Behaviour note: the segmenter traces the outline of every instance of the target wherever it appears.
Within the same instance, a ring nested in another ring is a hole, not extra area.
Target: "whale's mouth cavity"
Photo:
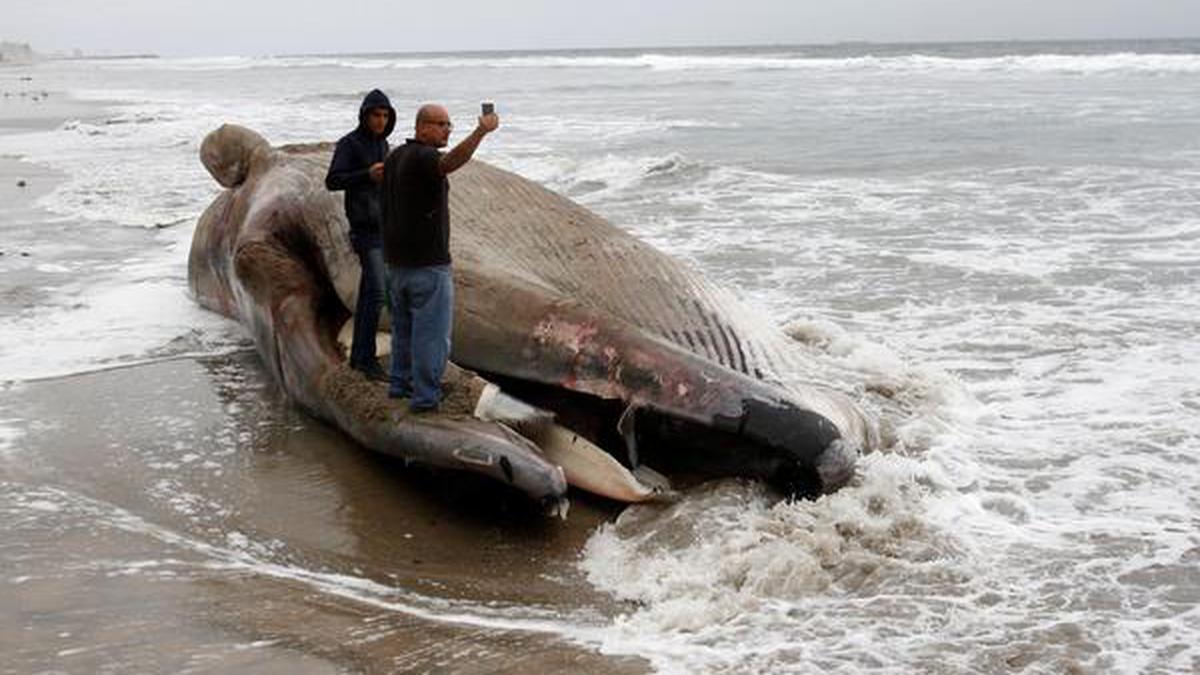
[[[647,440],[642,444],[642,456],[647,463],[675,476],[703,479],[725,476],[735,476],[763,480],[789,497],[815,497],[823,491],[820,476],[811,464],[799,460],[785,448],[756,441],[746,435],[680,418],[649,409],[639,413],[637,428],[638,438]]]
[[[650,407],[637,407],[631,439],[622,433],[621,417],[629,410],[625,403],[546,384],[480,371],[481,376],[499,385],[505,393],[531,405],[553,412],[556,422],[600,447],[627,468],[634,469],[631,455],[640,464],[669,475],[674,486],[685,487],[713,478],[735,476],[762,480],[789,497],[814,497],[822,493],[822,478],[812,462],[775,443],[757,441],[735,425],[727,429],[717,419],[711,425],[681,418]],[[636,446],[636,452],[630,452],[630,441]]]
[[[607,399],[559,387],[480,370],[479,375],[485,379],[498,385],[504,393],[532,406],[553,412],[556,423],[567,428],[603,449],[623,464],[629,466],[626,444],[618,429],[618,422],[625,407],[620,400]]]

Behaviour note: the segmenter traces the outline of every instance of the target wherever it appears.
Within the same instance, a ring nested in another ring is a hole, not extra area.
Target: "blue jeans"
[[[410,409],[427,409],[437,406],[441,399],[441,382],[449,355],[453,313],[453,279],[450,265],[443,265],[411,268],[387,265],[392,322],[392,352],[389,397],[410,397]]]
[[[354,331],[350,355],[350,365],[354,368],[374,370],[378,365],[376,351],[376,335],[380,316],[385,297],[385,265],[383,255],[381,234],[376,233],[352,232],[350,236],[352,245],[360,260],[361,272],[354,318]]]

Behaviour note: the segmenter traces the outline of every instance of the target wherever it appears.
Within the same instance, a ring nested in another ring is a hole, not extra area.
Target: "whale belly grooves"
[[[519,277],[563,298],[620,319],[700,357],[750,377],[787,389],[793,398],[835,420],[864,446],[873,447],[879,443],[877,431],[849,399],[831,390],[797,383],[794,375],[815,370],[807,356],[777,328],[750,311],[731,292],[715,284],[677,260],[662,253],[589,210],[529,180],[481,162],[472,162],[452,176],[451,207],[455,225],[452,243],[455,258],[470,256],[471,269],[503,278]],[[473,365],[486,371],[486,364]]]

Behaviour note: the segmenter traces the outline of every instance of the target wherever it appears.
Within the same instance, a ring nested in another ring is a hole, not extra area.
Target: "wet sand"
[[[62,261],[61,253],[75,249],[80,257],[91,255],[95,249],[91,246],[85,246],[73,224],[54,217],[37,207],[37,200],[53,191],[63,179],[63,175],[47,167],[23,161],[20,157],[0,155],[0,312],[7,315],[44,304],[57,288],[72,281],[60,274],[37,269],[42,262],[51,258]],[[13,66],[0,70],[0,135],[54,129],[68,120],[93,118],[103,112],[98,106],[68,100],[60,93],[42,91],[30,66]],[[0,373],[0,381],[8,380],[5,373]]]
[[[470,672],[643,672],[646,664],[627,659],[614,660],[597,654],[585,636],[623,607],[591,591],[574,563],[592,528],[616,515],[616,506],[576,498],[567,521],[544,518],[520,496],[497,486],[419,470],[371,453],[291,407],[258,366],[254,352],[231,357],[175,360],[10,386],[0,391],[0,414],[17,434],[0,454],[3,518],[0,557],[9,562],[1,587],[0,649],[15,672],[239,670],[249,672],[439,671]]]
[[[598,629],[627,608],[592,590],[575,564],[591,531],[619,514],[619,506],[574,494],[568,520],[547,519],[522,496],[469,477],[431,473],[366,451],[333,429],[306,416],[287,402],[249,349],[231,355],[207,358],[178,357],[37,381],[15,381],[0,372],[0,650],[4,672],[290,672],[646,672],[645,661],[599,655]],[[130,242],[84,241],[76,226],[37,209],[36,198],[51,191],[61,176],[13,157],[0,157],[0,310],[9,317],[39,307],[87,277],[39,269],[40,252],[51,246],[69,263],[71,246],[93,259]],[[0,98],[0,133],[57,126],[67,117],[88,114],[83,106],[6,105]],[[146,238],[148,233],[107,231],[103,237]]]

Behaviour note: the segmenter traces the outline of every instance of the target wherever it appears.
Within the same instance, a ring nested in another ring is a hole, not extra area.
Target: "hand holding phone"
[[[479,130],[486,134],[490,133],[499,127],[499,118],[495,112],[495,107],[493,101],[483,101],[481,104],[481,115],[479,119]]]

